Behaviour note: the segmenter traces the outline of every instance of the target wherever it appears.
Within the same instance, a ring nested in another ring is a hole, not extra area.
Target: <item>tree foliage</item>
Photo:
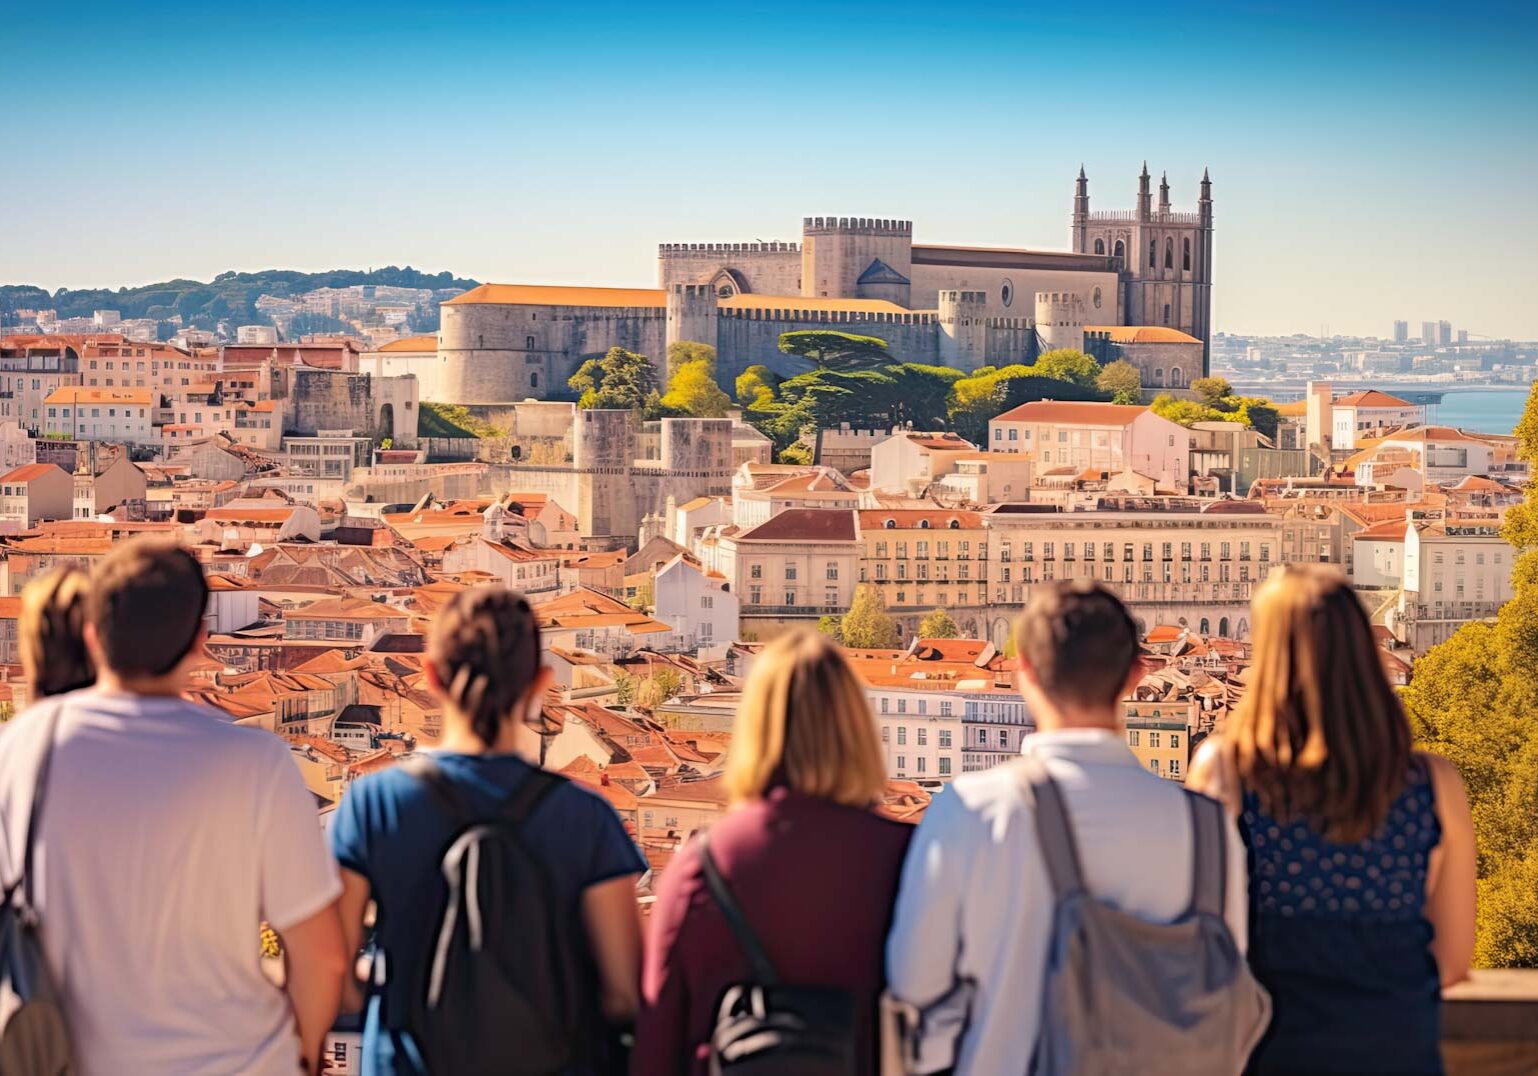
[[[657,401],[657,370],[647,357],[619,347],[611,347],[604,356],[586,360],[568,381],[569,387],[579,393],[578,407],[585,409],[620,409],[639,410]]]
[[[883,599],[878,589],[865,583],[857,588],[849,610],[841,619],[842,642],[846,646],[858,649],[890,649],[898,646],[899,634],[895,620],[886,612]]]
[[[1191,388],[1200,400],[1210,406],[1217,406],[1219,402],[1226,398],[1234,395],[1232,384],[1225,378],[1218,376],[1210,376],[1194,379],[1191,383]]]
[[[1523,504],[1508,511],[1505,535],[1519,553],[1512,572],[1514,595],[1492,622],[1469,623],[1414,664],[1414,678],[1403,696],[1421,748],[1443,755],[1457,767],[1467,785],[1479,848],[1479,894],[1476,964],[1486,967],[1538,967],[1538,789],[1538,672],[1538,538],[1529,521],[1538,517],[1538,486],[1530,486]],[[1538,389],[1535,385],[1518,432],[1518,454],[1531,465],[1538,466]]]
[[[1151,409],[1160,416],[1187,427],[1198,421],[1216,421],[1233,422],[1250,427],[1270,439],[1275,440],[1280,417],[1279,412],[1266,398],[1228,395],[1200,400],[1180,399],[1168,393],[1162,393],[1152,402]],[[1197,380],[1217,382],[1227,385],[1226,380],[1219,378]]]
[[[715,381],[715,350],[704,345],[676,343],[669,347],[669,368],[672,372],[668,380],[666,392],[660,398],[661,409],[669,416],[712,418],[725,416],[733,402]]]
[[[679,369],[687,363],[698,362],[705,363],[709,374],[714,378],[717,368],[717,358],[716,349],[712,346],[701,342],[680,340],[667,345],[666,356],[666,368],[669,379],[676,375]]]
[[[1096,380],[1096,386],[1100,391],[1109,395],[1113,403],[1124,405],[1136,405],[1141,403],[1141,372],[1135,365],[1123,359],[1118,359],[1104,366]]]
[[[825,615],[820,617],[817,626],[819,632],[830,637],[838,642],[842,642],[842,617],[835,615]]]
[[[1097,389],[1096,383],[1102,369],[1094,358],[1081,350],[1069,348],[1059,348],[1042,353],[1030,369],[1035,375],[1068,382],[1087,390]]]
[[[1002,367],[984,366],[954,381],[947,405],[947,418],[951,428],[960,435],[976,443],[986,441],[989,421],[998,415],[1022,404],[1043,399],[1082,401],[1104,400],[1104,394],[1097,388],[1085,388],[1075,382],[1040,376],[1035,367],[1015,364]]]
[[[880,338],[829,330],[802,330],[781,333],[777,346],[782,353],[801,356],[821,368],[849,371],[871,368],[879,364],[895,362],[886,341]]]
[[[959,627],[945,609],[936,609],[925,617],[920,623],[917,634],[921,638],[934,638],[949,639],[958,637],[960,633]]]

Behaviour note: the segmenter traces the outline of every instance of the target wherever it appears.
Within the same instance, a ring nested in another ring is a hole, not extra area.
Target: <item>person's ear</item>
[[[1135,656],[1122,686],[1119,698],[1124,699],[1132,695],[1135,690],[1149,672],[1150,667],[1145,656],[1141,653]]]
[[[425,683],[429,692],[441,700],[445,693],[444,685],[435,663],[431,661],[424,661],[422,666]]]
[[[1015,678],[1016,687],[1024,694],[1028,691],[1039,690],[1039,680],[1032,665],[1022,656],[1017,659]]]
[[[525,697],[524,719],[526,724],[534,724],[540,720],[546,695],[554,680],[554,670],[546,665],[541,665],[536,672]]]
[[[107,667],[99,636],[94,623],[87,621],[82,625],[82,640],[93,665],[97,669],[102,669]]]

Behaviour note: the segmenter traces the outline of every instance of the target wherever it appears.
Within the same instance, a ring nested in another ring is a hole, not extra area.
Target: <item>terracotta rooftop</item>
[[[586,287],[545,285],[497,284],[488,283],[479,286],[449,300],[442,305],[463,305],[484,304],[664,309],[666,305],[666,292],[659,289]]]
[[[1177,329],[1161,326],[1084,326],[1085,333],[1105,333],[1113,343],[1181,343],[1200,344],[1200,340]]]
[[[886,300],[847,298],[833,298],[794,296],[773,296],[754,293],[746,293],[718,300],[718,308],[732,310],[738,309],[755,310],[799,310],[907,314],[916,312]]]
[[[0,477],[0,482],[16,484],[28,484],[41,477],[55,471],[63,474],[62,469],[51,463],[32,463],[18,467]]]
[[[905,509],[888,510],[878,509],[863,509],[858,512],[860,529],[865,530],[886,529],[888,520],[895,525],[890,529],[931,529],[938,530],[979,528],[983,525],[981,513],[970,511],[925,510]]]
[[[859,537],[855,512],[849,510],[833,509],[789,508],[781,512],[762,524],[736,537],[738,541],[816,541],[825,542],[854,541]]]
[[[1369,389],[1351,393],[1333,400],[1334,406],[1347,406],[1373,408],[1409,408],[1417,406],[1402,399],[1374,389]]]
[[[381,352],[414,352],[437,351],[437,338],[432,333],[401,338],[387,343],[377,348]]]
[[[994,422],[1039,422],[1072,425],[1107,426],[1126,426],[1148,411],[1148,407],[1091,402],[1035,401],[1019,406],[996,417]]]

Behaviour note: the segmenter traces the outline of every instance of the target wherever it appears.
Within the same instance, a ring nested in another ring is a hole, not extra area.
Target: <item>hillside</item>
[[[208,282],[180,279],[131,288],[70,290],[62,288],[53,293],[31,285],[0,285],[0,318],[19,308],[55,308],[60,318],[90,316],[96,309],[116,309],[125,318],[153,318],[163,320],[179,314],[185,324],[211,329],[217,321],[226,320],[234,324],[265,324],[269,320],[256,311],[255,302],[262,294],[289,298],[318,288],[375,285],[416,288],[466,290],[478,285],[478,281],[455,277],[448,271],[430,274],[408,267],[391,266],[370,271],[342,269],[313,273],[271,269],[252,273],[225,272]]]

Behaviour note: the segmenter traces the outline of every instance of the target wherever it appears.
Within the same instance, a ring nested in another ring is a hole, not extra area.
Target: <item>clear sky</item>
[[[1139,164],[1168,173],[1176,208],[1193,208],[1202,167],[1212,169],[1216,215],[1214,320],[1219,331],[1389,332],[1391,319],[1447,319],[1476,333],[1537,339],[1538,6],[1529,4],[1101,3],[1097,5],[841,4],[458,4],[361,4],[25,4],[2,8],[10,63],[0,89],[0,122],[9,150],[0,172],[0,283],[112,287],[237,270],[407,265],[494,281],[650,285],[657,241],[797,239],[804,214],[912,218],[917,241],[1067,248],[1074,175],[1085,164],[1094,209],[1133,208]]]

